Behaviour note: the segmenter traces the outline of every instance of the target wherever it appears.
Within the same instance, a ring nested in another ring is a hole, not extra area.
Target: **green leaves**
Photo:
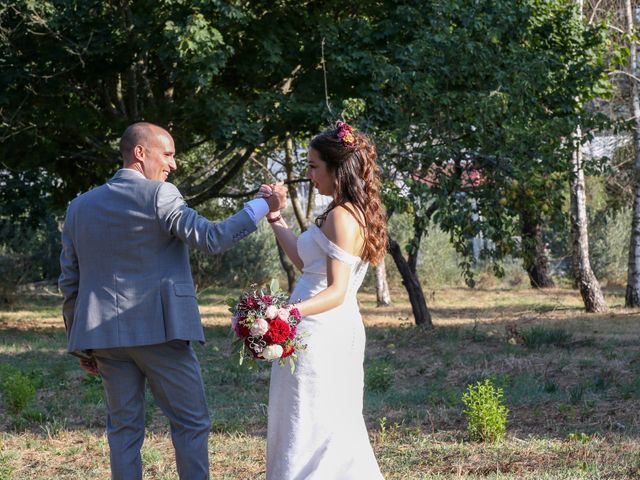
[[[280,292],[279,282],[277,278],[272,278],[270,284],[269,291],[271,295],[272,295],[276,294]]]
[[[559,187],[569,178],[572,149],[570,139],[579,123],[585,135],[604,124],[603,119],[582,108],[587,100],[607,93],[611,87],[605,73],[604,55],[609,46],[601,26],[584,26],[571,3],[557,0],[500,2],[468,0],[452,2],[429,2],[418,14],[424,23],[424,28],[402,32],[402,41],[388,41],[385,53],[388,63],[400,70],[391,85],[386,85],[384,101],[366,98],[369,116],[374,108],[384,109],[378,117],[389,123],[378,124],[378,128],[388,133],[378,145],[388,175],[409,187],[404,192],[409,203],[415,206],[434,204],[438,206],[435,218],[450,234],[460,254],[471,256],[470,239],[479,234],[487,241],[482,255],[495,261],[520,250],[515,238],[520,235],[519,225],[524,208],[534,213],[538,220],[554,218],[561,213],[565,189]],[[398,204],[396,195],[387,198],[389,207]],[[520,183],[519,189],[510,188],[513,181]],[[470,269],[471,262],[464,262],[463,269]],[[469,182],[472,175],[478,182]],[[426,188],[414,188],[421,183]]]
[[[502,404],[503,391],[502,388],[495,388],[490,379],[486,379],[482,382],[478,382],[474,385],[469,385],[462,398],[465,408],[463,412],[467,418],[468,426],[467,430],[471,439],[475,441],[492,442],[496,442],[504,438],[506,430],[506,423],[508,412],[508,408]]]
[[[0,154],[14,179],[22,172],[47,178],[45,195],[27,189],[23,198],[37,206],[43,199],[58,206],[109,177],[118,166],[117,138],[129,123],[142,119],[170,126],[179,153],[190,160],[179,165],[178,180],[199,194],[198,181],[230,170],[233,174],[207,188],[216,194],[232,183],[242,192],[256,177],[240,178],[257,154],[234,171],[231,160],[237,152],[259,151],[263,159],[282,144],[283,137],[307,138],[341,116],[374,136],[385,175],[385,200],[390,210],[428,212],[434,204],[440,210],[437,217],[463,255],[471,255],[467,240],[479,232],[489,241],[485,255],[496,260],[517,248],[512,241],[523,206],[550,217],[563,203],[563,189],[542,187],[545,179],[554,178],[554,187],[566,181],[571,150],[569,139],[579,122],[586,134],[603,122],[581,106],[592,97],[607,95],[611,87],[604,73],[609,46],[604,28],[584,26],[571,3],[559,0],[457,0],[449,2],[361,2],[345,7],[343,2],[308,3],[296,0],[277,2],[196,1],[168,0],[113,3],[90,0],[39,1],[11,0],[2,13],[0,87],[5,94],[0,100]],[[612,61],[623,62],[627,52],[620,48]],[[474,171],[482,179],[476,186],[467,181]],[[515,178],[523,187],[513,194],[510,185]]]

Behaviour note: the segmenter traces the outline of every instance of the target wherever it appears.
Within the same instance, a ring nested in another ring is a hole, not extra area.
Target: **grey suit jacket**
[[[189,263],[188,246],[214,254],[222,252],[256,229],[254,222],[244,210],[224,221],[214,224],[187,206],[177,188],[170,183],[147,180],[134,171],[122,169],[109,182],[74,199],[68,209],[62,233],[61,274],[58,285],[64,296],[63,315],[68,336],[68,350],[73,353],[88,349],[136,346],[163,343],[174,339],[205,341]]]

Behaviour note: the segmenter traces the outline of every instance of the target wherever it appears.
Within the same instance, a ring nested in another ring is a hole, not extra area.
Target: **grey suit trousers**
[[[176,461],[179,477],[184,480],[198,480],[209,479],[208,450],[208,436],[210,424],[200,367],[193,349],[188,341],[174,340],[167,343],[135,347],[96,349],[94,353],[103,382],[108,410],[107,431],[113,480],[142,480],[142,466],[140,450],[144,440],[144,408],[145,378],[148,383],[157,405],[169,419],[172,439],[176,454]]]

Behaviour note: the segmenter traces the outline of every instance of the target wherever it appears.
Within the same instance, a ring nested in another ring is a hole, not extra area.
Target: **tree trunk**
[[[391,299],[387,277],[385,259],[383,258],[379,264],[375,267],[376,289],[377,307],[391,305]]]
[[[314,211],[315,207],[315,190],[310,181],[308,184],[309,188],[308,191],[307,202],[306,217],[307,225],[310,224],[313,220]]]
[[[390,237],[389,241],[391,254],[401,275],[403,284],[406,289],[412,306],[412,310],[416,324],[429,329],[433,328],[431,316],[427,306],[425,297],[417,275],[412,272],[407,261],[404,257],[398,243]]]
[[[528,274],[532,288],[551,288],[555,286],[554,282],[549,271],[549,264],[544,242],[542,231],[542,225],[540,219],[526,208],[520,212],[521,218],[521,225],[523,244],[523,253],[524,267]]]
[[[417,263],[421,241],[426,229],[427,224],[432,215],[427,212],[426,218],[421,217],[417,209],[414,213],[413,226],[414,236],[410,243],[409,248],[407,261],[412,273],[416,276]]]
[[[638,42],[633,40],[634,26],[634,13],[631,0],[625,0],[625,13],[627,22],[627,31],[630,39],[630,57],[629,70],[631,86],[631,108],[635,120],[633,134],[635,152],[634,179],[635,180],[632,225],[630,240],[628,268],[628,276],[625,300],[625,307],[640,307],[640,87],[638,81],[634,78],[637,72],[638,62],[637,54]]]
[[[598,281],[593,273],[590,263],[589,255],[588,226],[586,210],[586,195],[581,144],[581,129],[578,125],[575,135],[575,148],[573,159],[570,194],[571,200],[571,222],[572,244],[572,255],[574,274],[587,312],[602,312],[608,309]],[[583,13],[583,0],[578,0],[579,9],[581,18]]]
[[[289,294],[291,294],[295,285],[296,278],[296,274],[295,267],[288,259],[284,251],[278,242],[276,241],[277,248],[280,261],[281,265],[285,272],[287,276],[288,286],[288,290]]]
[[[571,179],[571,222],[572,244],[572,255],[574,274],[587,312],[600,312],[608,310],[598,281],[595,276],[590,265],[589,254],[588,229],[586,210],[585,185],[581,146],[578,139],[573,157],[573,169]],[[579,139],[581,134],[580,127],[577,127],[576,138]]]
[[[296,184],[292,183],[293,177],[293,165],[294,147],[292,138],[288,135],[285,142],[285,167],[288,184],[288,190],[293,210],[299,226],[302,232],[306,231],[308,224],[307,217],[303,211],[299,197]]]

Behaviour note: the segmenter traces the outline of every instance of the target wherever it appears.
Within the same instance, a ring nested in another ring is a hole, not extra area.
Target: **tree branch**
[[[237,154],[220,170],[203,182],[192,189],[196,193],[189,200],[192,205],[197,205],[211,198],[215,195],[239,172],[255,150],[255,147],[247,147],[244,154]],[[221,177],[218,172],[227,170]]]
[[[255,195],[259,191],[259,187],[253,189],[249,191],[241,192],[219,192],[211,196],[210,198],[232,198],[237,199],[251,197]],[[289,180],[282,182],[286,185],[293,185],[298,183],[302,183],[309,182],[309,179],[295,179],[293,180]]]

